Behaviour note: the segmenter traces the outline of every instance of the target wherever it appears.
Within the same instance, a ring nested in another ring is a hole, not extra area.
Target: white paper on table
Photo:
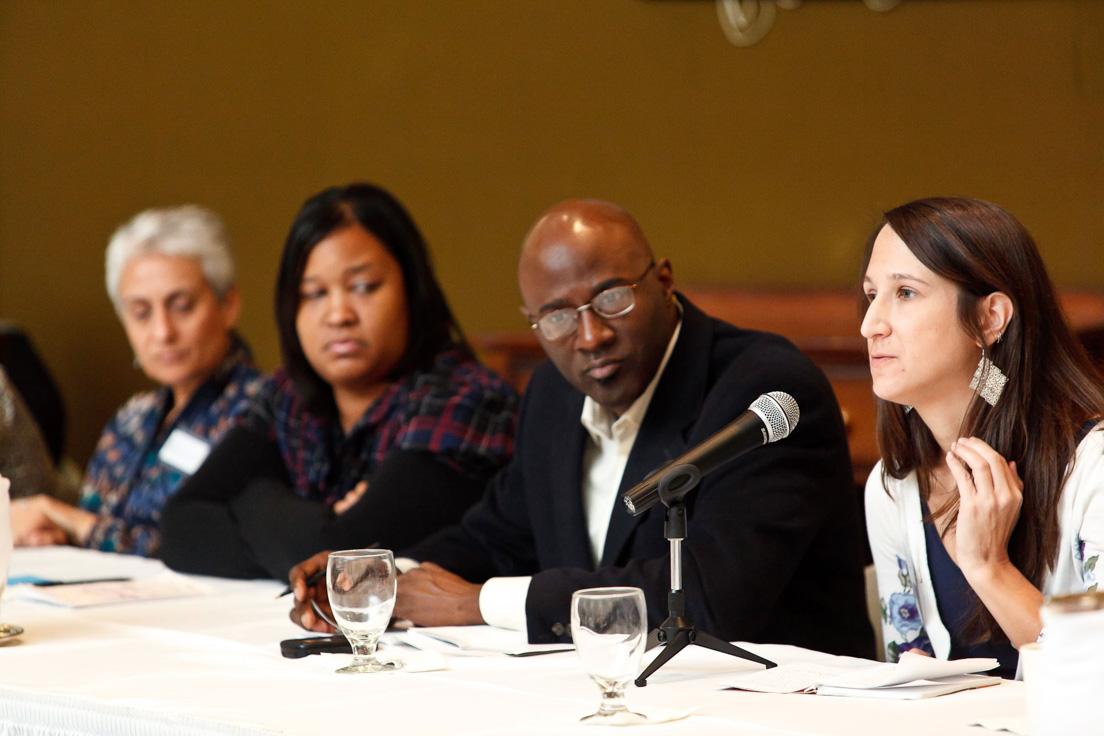
[[[743,673],[721,683],[721,687],[765,693],[797,693],[814,691],[818,681],[854,671],[853,669],[827,664],[803,662],[792,662],[772,668]]]
[[[933,680],[951,676],[988,671],[1000,665],[996,658],[972,658],[953,660],[944,660],[905,651],[896,664],[887,664],[872,668],[866,668],[821,681],[817,684],[837,687],[860,688],[873,688],[893,686],[920,680]]]
[[[434,651],[448,655],[484,656],[490,655],[528,656],[535,654],[574,651],[570,644],[529,644],[526,632],[506,629],[484,625],[473,626],[425,627],[416,627],[396,635],[397,640],[419,649]]]
[[[997,659],[985,658],[945,660],[904,652],[897,663],[882,664],[855,669],[816,663],[796,662],[769,669],[742,674],[722,683],[722,687],[769,693],[813,692],[820,686],[857,689],[885,688],[920,681],[930,685],[932,680],[993,669],[998,665]]]
[[[118,603],[198,596],[210,593],[210,588],[196,581],[172,572],[166,572],[156,576],[137,580],[87,583],[41,587],[31,586],[21,586],[19,597],[24,600],[75,608]]]
[[[827,685],[819,685],[816,691],[818,695],[851,697],[860,697],[905,700],[916,700],[937,697],[966,690],[999,685],[1004,681],[999,677],[976,674],[951,675],[931,680],[922,679],[900,684],[878,687],[839,687]]]

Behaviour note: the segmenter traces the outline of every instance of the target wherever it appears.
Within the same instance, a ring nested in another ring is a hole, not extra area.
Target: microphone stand
[[[671,588],[668,594],[668,618],[649,635],[649,642],[656,641],[665,645],[656,657],[643,671],[635,681],[636,686],[645,687],[650,676],[683,649],[690,645],[696,645],[765,665],[769,670],[777,664],[703,631],[698,631],[685,612],[685,592],[682,588],[682,542],[687,538],[687,524],[686,511],[682,498],[699,483],[702,474],[695,465],[683,464],[667,469],[661,478],[658,489],[660,499],[666,508],[665,523],[665,536],[670,545],[670,566]]]

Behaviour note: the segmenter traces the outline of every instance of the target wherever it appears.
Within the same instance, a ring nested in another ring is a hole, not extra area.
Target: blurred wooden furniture
[[[704,312],[742,327],[773,332],[786,336],[822,368],[833,386],[847,425],[856,483],[862,485],[879,456],[875,434],[875,411],[864,338],[859,335],[860,309],[857,292],[839,289],[757,288],[690,286],[679,289]],[[471,341],[486,363],[522,391],[533,369],[546,358],[535,337],[528,331],[477,336]],[[1098,365],[1104,366],[1104,292],[1086,291],[1063,291],[1062,301],[1071,325],[1094,354]]]

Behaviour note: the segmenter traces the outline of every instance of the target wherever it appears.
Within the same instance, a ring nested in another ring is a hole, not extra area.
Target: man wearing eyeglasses
[[[664,620],[670,571],[662,505],[633,518],[622,505],[619,497],[656,467],[701,442],[736,418],[762,393],[779,390],[797,398],[802,420],[789,439],[754,450],[707,476],[686,501],[690,525],[682,560],[688,615],[698,628],[725,639],[788,643],[841,654],[871,656],[874,644],[863,601],[862,534],[843,424],[832,390],[822,373],[788,341],[771,334],[747,331],[710,318],[675,292],[670,261],[655,258],[635,220],[614,204],[572,199],[547,210],[526,235],[518,267],[523,312],[551,361],[536,370],[524,396],[514,457],[462,521],[406,551],[412,566],[400,578],[395,615],[423,625],[489,624],[528,631],[530,642],[562,641],[568,634],[570,594],[587,587],[626,585],[644,588],[652,627]],[[308,591],[303,580],[326,561],[319,555],[291,572],[298,605],[292,616],[309,628],[327,630],[307,605],[312,594],[324,599],[324,588]]]

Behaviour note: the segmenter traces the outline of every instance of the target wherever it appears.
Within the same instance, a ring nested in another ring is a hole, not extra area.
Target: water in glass
[[[335,621],[344,636],[349,640],[354,652],[354,660],[349,666],[338,669],[338,673],[360,673],[390,671],[401,669],[401,663],[382,661],[375,654],[379,638],[388,625],[395,602],[396,578],[393,556],[390,550],[363,549],[334,552],[329,555],[326,578],[329,598]]]
[[[640,588],[596,588],[577,591],[573,594],[571,609],[571,627],[573,639],[584,670],[602,688],[602,701],[598,712],[580,719],[585,722],[595,722],[612,725],[627,725],[646,722],[646,716],[629,711],[624,701],[626,686],[638,672],[646,643],[647,623],[644,596]]]

